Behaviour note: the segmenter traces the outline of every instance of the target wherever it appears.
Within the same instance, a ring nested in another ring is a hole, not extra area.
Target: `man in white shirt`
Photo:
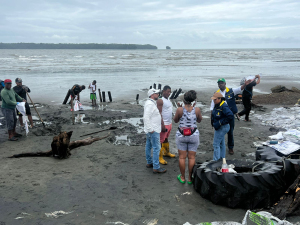
[[[237,107],[235,101],[235,95],[241,94],[243,89],[250,83],[250,80],[245,82],[245,84],[237,88],[230,88],[226,87],[226,82],[224,78],[221,78],[217,81],[219,89],[217,92],[220,92],[226,100],[227,104],[234,115],[238,112]],[[235,124],[235,123],[234,119],[232,119],[229,124],[230,125],[230,129],[228,133],[228,144],[229,154],[233,155],[234,153],[233,149],[234,147],[234,141],[233,132]],[[215,105],[213,100],[212,99],[210,110],[213,111]]]
[[[157,102],[157,106],[162,117],[163,118],[162,123],[162,131],[160,134],[160,142],[162,147],[161,148],[159,156],[159,162],[162,164],[167,164],[167,161],[163,160],[163,156],[165,156],[173,158],[175,157],[175,155],[170,153],[169,146],[168,138],[170,134],[172,127],[172,119],[173,107],[171,102],[169,99],[169,97],[171,93],[171,87],[167,85],[163,87],[162,94],[162,98],[158,99]]]
[[[92,101],[92,106],[96,106],[96,80],[95,80],[89,85],[90,93],[90,98]]]
[[[143,118],[144,122],[144,130],[146,134],[146,145],[145,149],[146,157],[147,164],[146,165],[147,168],[153,168],[153,172],[154,174],[161,173],[165,173],[167,169],[160,168],[159,162],[160,144],[160,133],[162,128],[161,127],[161,115],[158,110],[156,101],[158,98],[159,94],[159,90],[151,89],[148,91],[148,95],[149,99],[146,102],[144,108],[144,114]],[[151,153],[151,148],[153,148],[153,158],[152,160]]]

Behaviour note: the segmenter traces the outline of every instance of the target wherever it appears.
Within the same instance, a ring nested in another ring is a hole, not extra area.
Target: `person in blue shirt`
[[[215,130],[214,135],[213,146],[214,150],[213,159],[214,160],[216,161],[220,159],[225,158],[226,153],[225,136],[228,132],[230,129],[230,124],[229,126],[230,121],[234,119],[234,115],[228,106],[225,100],[225,98],[220,92],[216,92],[211,99],[213,100],[215,105],[211,115],[211,124]]]

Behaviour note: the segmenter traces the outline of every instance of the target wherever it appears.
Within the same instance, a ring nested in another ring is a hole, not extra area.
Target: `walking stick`
[[[72,118],[73,126],[75,124],[74,111],[73,103],[73,99],[71,96],[71,108],[72,114]]]
[[[40,119],[44,127],[45,127],[45,125],[42,119],[35,106],[30,96],[26,90],[24,89],[31,102],[32,103],[34,108]]]

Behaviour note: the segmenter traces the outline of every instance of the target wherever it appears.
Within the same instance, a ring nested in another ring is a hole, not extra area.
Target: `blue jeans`
[[[152,133],[147,133],[146,136],[146,145],[145,149],[146,157],[147,164],[153,164],[153,169],[158,169],[160,168],[159,161],[159,155],[161,147],[160,142],[160,133],[154,132]],[[152,161],[151,152],[151,148],[153,148],[153,159]]]
[[[213,144],[214,149],[213,160],[217,161],[218,160],[222,158],[225,158],[226,149],[225,140],[225,136],[228,132],[230,129],[230,125],[228,124],[224,125],[223,125],[217,130],[215,130]]]

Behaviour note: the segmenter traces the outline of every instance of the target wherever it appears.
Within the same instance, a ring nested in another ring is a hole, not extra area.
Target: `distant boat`
[[[171,49],[171,47],[167,46],[166,45],[166,49]]]

